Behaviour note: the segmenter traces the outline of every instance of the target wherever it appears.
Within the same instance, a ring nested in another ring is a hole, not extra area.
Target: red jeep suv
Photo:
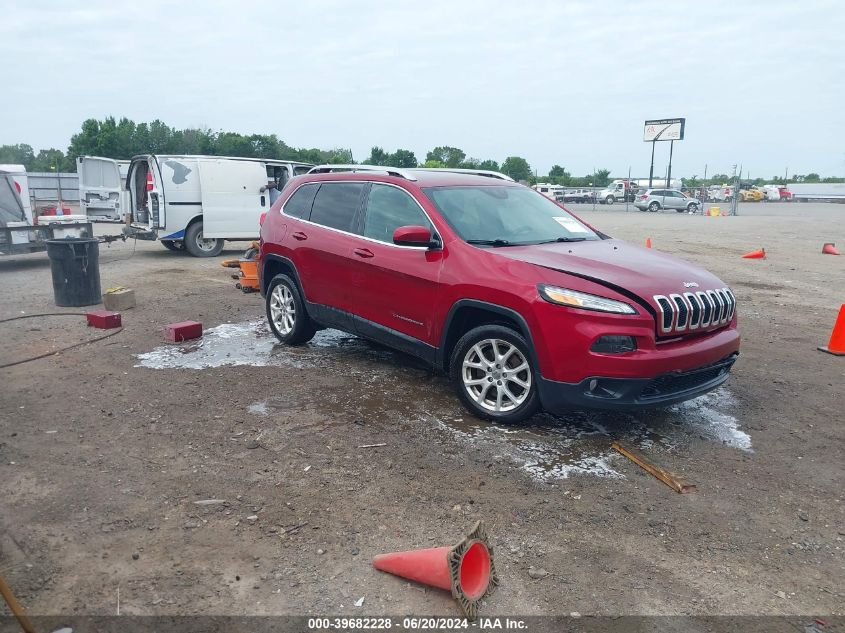
[[[270,327],[280,341],[293,345],[308,342],[320,328],[334,328],[365,337],[420,358],[451,376],[461,402],[478,417],[504,422],[520,422],[542,408],[552,411],[568,408],[630,409],[670,404],[698,396],[724,383],[739,351],[735,296],[721,280],[703,269],[670,256],[613,239],[590,226],[548,198],[497,173],[483,171],[325,165],[291,180],[262,222],[259,273]]]

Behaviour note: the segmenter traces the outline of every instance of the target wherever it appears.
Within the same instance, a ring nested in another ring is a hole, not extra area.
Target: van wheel
[[[498,325],[486,325],[472,329],[459,340],[452,353],[450,363],[450,375],[462,404],[477,417],[501,423],[519,423],[534,415],[540,407],[536,374],[530,360],[529,345],[520,334],[509,328]]]
[[[660,204],[656,201],[649,204],[648,209],[651,212],[657,212],[660,208]]]
[[[271,329],[278,340],[289,345],[301,345],[311,340],[316,332],[316,327],[308,315],[296,283],[288,275],[278,274],[271,281],[266,294],[266,312]]]
[[[172,240],[161,240],[161,244],[166,248],[171,251],[184,251],[185,249],[184,242],[180,241]]]
[[[224,244],[224,240],[217,238],[205,239],[202,233],[203,224],[201,220],[190,225],[186,231],[184,243],[187,250],[192,256],[199,257],[211,257],[219,255],[223,248]]]

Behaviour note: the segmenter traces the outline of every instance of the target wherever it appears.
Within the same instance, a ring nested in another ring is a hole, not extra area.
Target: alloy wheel
[[[279,333],[283,336],[289,335],[295,326],[296,318],[296,309],[293,294],[289,288],[283,284],[279,284],[273,290],[271,294],[270,305],[270,312],[273,323]]]
[[[528,398],[532,383],[532,374],[530,365],[521,351],[510,342],[500,339],[486,339],[478,342],[469,349],[463,359],[461,377],[466,392],[479,406],[488,411],[498,413],[512,411],[518,408]]]

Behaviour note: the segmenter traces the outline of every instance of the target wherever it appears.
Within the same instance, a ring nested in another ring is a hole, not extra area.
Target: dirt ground
[[[151,614],[458,615],[458,607],[446,592],[426,589],[371,568],[377,553],[455,543],[480,519],[491,536],[501,585],[482,608],[483,614],[656,614],[843,615],[845,576],[843,501],[845,359],[820,353],[845,295],[845,258],[819,254],[824,241],[845,246],[845,207],[840,204],[741,204],[739,217],[716,218],[574,205],[573,210],[611,235],[672,253],[709,268],[731,286],[738,298],[743,351],[726,386],[692,403],[633,415],[579,412],[560,417],[541,415],[520,428],[500,428],[465,415],[446,380],[412,359],[350,336],[326,330],[304,349],[277,347],[265,328],[261,296],[239,293],[219,261],[243,251],[239,243],[215,259],[196,259],[144,242],[100,246],[103,289],[120,284],[136,289],[138,307],[123,314],[124,330],[114,337],[0,372],[0,571],[32,614],[115,614]],[[0,260],[0,319],[27,313],[75,312],[54,307],[47,256],[40,254]],[[95,337],[79,316],[31,318],[2,324],[1,364]],[[698,485],[697,494],[679,495],[609,448],[617,438]],[[167,346],[161,333],[166,323],[194,318],[210,328],[201,344]],[[741,253],[765,246],[766,260],[741,260]],[[102,223],[99,233],[117,233],[119,227]]]

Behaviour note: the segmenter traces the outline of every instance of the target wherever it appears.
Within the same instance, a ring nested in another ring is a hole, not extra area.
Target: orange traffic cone
[[[828,345],[825,347],[819,347],[818,350],[837,356],[845,356],[845,304],[842,304],[839,311]]]
[[[751,259],[762,259],[766,257],[765,250],[766,249],[762,248],[742,255],[742,258]]]
[[[838,249],[836,249],[834,243],[825,243],[823,246],[822,253],[832,255],[841,255]]]
[[[477,617],[480,601],[493,591],[498,582],[493,562],[493,551],[479,520],[468,535],[459,543],[453,547],[448,546],[383,554],[376,556],[373,562],[374,568],[424,584],[451,591],[452,595],[460,604],[467,617],[473,620]]]
[[[649,236],[646,240],[645,245],[646,248],[652,248],[652,242],[650,237]]]

